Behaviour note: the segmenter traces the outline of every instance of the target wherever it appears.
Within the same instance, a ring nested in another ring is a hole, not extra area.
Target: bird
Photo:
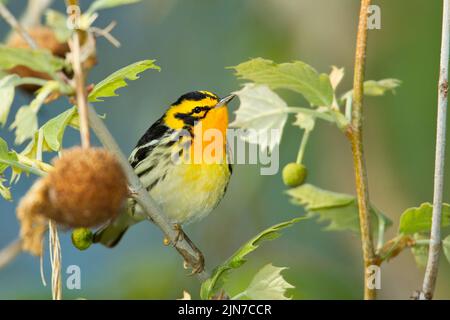
[[[202,90],[189,92],[180,96],[157,121],[153,123],[140,139],[129,157],[129,162],[145,188],[160,207],[175,229],[181,229],[182,226],[204,218],[216,207],[224,196],[232,174],[231,153],[227,145],[226,134],[228,123],[228,104],[235,96],[231,94],[221,98],[209,91]],[[140,207],[133,199],[129,199],[127,209],[115,219],[99,229],[94,235],[94,242],[110,247],[116,246],[128,228],[146,218]],[[213,151],[207,153],[208,148]]]

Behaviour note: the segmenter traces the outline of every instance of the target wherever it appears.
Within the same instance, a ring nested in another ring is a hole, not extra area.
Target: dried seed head
[[[52,29],[48,27],[41,26],[37,26],[27,30],[27,31],[31,37],[36,43],[39,48],[44,48],[51,52],[53,55],[64,58],[69,49],[67,43],[62,43],[58,41]],[[40,78],[46,80],[50,80],[51,78],[48,74],[35,71],[24,66],[17,66],[9,70],[10,73],[15,73],[22,77],[31,77]],[[13,33],[8,42],[7,46],[15,48],[29,48],[28,44],[19,33]],[[39,88],[37,85],[22,85],[21,88],[29,92],[33,92]]]
[[[62,156],[54,161],[54,168],[46,178],[49,184],[48,195],[49,200],[54,210],[41,213],[61,224],[71,227],[91,227],[96,226],[116,217],[125,204],[128,191],[126,177],[120,165],[114,156],[105,150],[98,148],[83,149],[79,147],[75,147],[64,152]]]
[[[48,224],[48,220],[40,212],[47,212],[54,210],[50,204],[48,198],[48,190],[49,186],[47,181],[44,179],[40,179],[34,184],[25,197],[21,199],[17,208],[17,217],[20,223],[20,237],[22,241],[22,249],[34,255],[39,256],[42,254],[42,240]]]

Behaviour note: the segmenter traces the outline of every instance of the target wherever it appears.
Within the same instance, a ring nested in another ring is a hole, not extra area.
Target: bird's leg
[[[193,275],[202,272],[204,269],[204,257],[202,253],[184,232],[180,224],[174,224],[173,227],[174,229],[177,233],[174,241],[172,244],[174,247],[180,241],[181,241],[185,240],[194,251],[196,254],[198,258],[197,264],[192,266],[193,269],[191,275]],[[164,244],[167,245],[171,243],[170,239],[165,238],[164,240]]]

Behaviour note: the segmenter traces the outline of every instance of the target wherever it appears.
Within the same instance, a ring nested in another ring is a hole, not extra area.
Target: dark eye
[[[197,106],[197,108],[196,106],[193,110],[194,113],[200,113],[202,110],[202,108]]]

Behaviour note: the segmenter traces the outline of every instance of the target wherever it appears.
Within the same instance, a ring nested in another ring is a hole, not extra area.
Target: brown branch
[[[360,225],[361,236],[364,264],[364,298],[369,300],[376,299],[376,290],[368,288],[368,279],[369,273],[366,271],[368,267],[376,263],[372,236],[371,231],[371,223],[369,205],[368,185],[365,164],[363,146],[363,136],[362,131],[363,125],[362,121],[363,113],[363,90],[365,63],[367,39],[367,28],[368,10],[371,0],[362,0],[360,9],[355,58],[353,94],[353,107],[351,123],[347,131],[347,135],[350,141],[352,150],[354,166]]]
[[[75,82],[74,87],[76,94],[77,107],[80,119],[80,135],[83,148],[90,148],[90,137],[88,116],[87,105],[87,95],[85,82],[85,78],[82,66],[80,55],[81,48],[80,47],[80,41],[78,31],[75,31],[69,45],[71,52],[72,63],[74,72],[74,80]]]

